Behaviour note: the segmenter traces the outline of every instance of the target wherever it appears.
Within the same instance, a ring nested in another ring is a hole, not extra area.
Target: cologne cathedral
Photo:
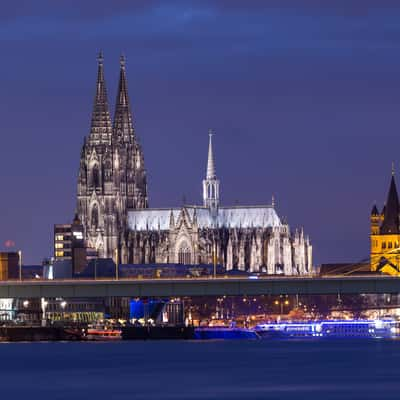
[[[81,153],[77,194],[77,213],[84,227],[87,246],[96,250],[100,257],[111,258],[123,264],[219,264],[228,270],[238,270],[273,274],[300,275],[312,273],[312,245],[301,229],[292,234],[288,225],[280,219],[273,204],[264,206],[239,206],[227,207],[220,204],[220,185],[215,168],[211,132],[209,136],[207,167],[203,187],[203,203],[199,205],[185,205],[174,208],[156,209],[148,208],[147,182],[143,155],[134,127],[127,87],[125,60],[121,58],[118,90],[113,121],[110,116],[103,67],[103,57],[99,54],[96,92],[89,135],[85,139]]]

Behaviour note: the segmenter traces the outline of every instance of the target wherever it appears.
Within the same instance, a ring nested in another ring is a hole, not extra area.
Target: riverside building
[[[83,226],[86,245],[96,250],[100,257],[113,258],[117,263],[130,264],[219,264],[228,270],[239,270],[272,274],[300,275],[312,272],[312,247],[308,238],[301,229],[292,233],[287,223],[283,222],[277,213],[274,205],[235,206],[227,207],[220,203],[220,183],[215,170],[212,137],[210,133],[208,148],[208,158],[205,178],[202,183],[203,189],[203,204],[161,209],[148,208],[147,183],[143,152],[139,144],[133,121],[128,93],[125,59],[121,58],[118,90],[113,121],[111,120],[104,77],[103,56],[98,56],[98,69],[95,98],[89,134],[85,139],[81,152],[77,193],[77,213]]]
[[[0,281],[3,281],[11,279],[19,279],[19,271],[20,259],[21,253],[17,252],[0,252]]]
[[[71,261],[72,265],[72,269],[74,273],[80,273],[86,267],[87,254],[87,250],[85,246],[83,226],[76,215],[72,223],[73,224],[56,224],[54,227],[54,261]]]
[[[400,235],[400,208],[398,194],[393,170],[386,202],[381,212],[378,211],[377,204],[372,207],[370,218],[370,249],[371,271],[379,271],[392,275],[400,275],[400,255],[399,251]]]

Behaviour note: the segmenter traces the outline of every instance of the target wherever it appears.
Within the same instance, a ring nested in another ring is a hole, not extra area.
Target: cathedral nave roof
[[[153,209],[131,210],[128,213],[128,224],[130,229],[139,231],[154,230],[169,230],[170,226],[170,217],[172,212],[173,218],[176,224],[184,208],[190,219],[189,224],[193,223],[193,219],[195,212],[198,228],[213,228],[217,227],[236,228],[264,228],[281,226],[282,224],[274,208],[270,206],[249,206],[219,207],[215,214],[208,208],[192,206],[185,206],[181,208],[165,209]]]

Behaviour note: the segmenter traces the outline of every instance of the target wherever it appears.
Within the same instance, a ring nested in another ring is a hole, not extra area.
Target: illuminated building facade
[[[72,239],[71,224],[55,224],[54,227],[54,256],[55,260],[72,260]]]
[[[0,321],[6,321],[14,319],[16,314],[15,309],[15,304],[16,300],[12,298],[0,298]]]
[[[147,208],[147,185],[143,154],[134,130],[133,121],[128,93],[124,58],[121,56],[119,83],[113,123],[109,111],[103,66],[103,58],[101,53],[98,58],[98,71],[95,97],[89,136],[85,138],[81,153],[77,192],[77,210],[78,216],[84,227],[86,243],[87,247],[95,249],[102,258],[119,258],[119,251],[125,243],[127,230],[127,209]]]
[[[18,279],[19,275],[19,252],[0,252],[0,281],[11,279]]]
[[[68,260],[72,261],[73,273],[80,273],[86,266],[87,255],[84,238],[84,229],[78,217],[76,216],[72,224],[56,224],[54,227],[54,257],[55,261],[63,261]]]
[[[395,179],[393,171],[386,203],[380,213],[376,205],[373,206],[370,217],[370,223],[371,229],[370,236],[371,250],[370,248],[371,271],[379,271],[393,275],[399,275],[400,259],[399,249],[400,237],[400,219],[399,221],[400,208],[398,194]]]
[[[220,203],[220,183],[215,170],[211,133],[209,140],[206,175],[203,181],[203,205],[185,205],[181,207],[164,209],[148,209],[147,185],[143,154],[134,129],[126,81],[125,60],[121,59],[118,91],[113,124],[111,121],[103,72],[103,59],[101,54],[98,59],[98,72],[96,93],[90,131],[82,148],[78,180],[77,211],[84,228],[86,245],[97,250],[100,257],[113,258],[116,262],[124,264],[220,264],[228,270],[238,270],[273,274],[300,275],[312,272],[312,247],[308,238],[301,229],[292,234],[287,223],[283,222],[276,212],[274,205],[224,207]]]

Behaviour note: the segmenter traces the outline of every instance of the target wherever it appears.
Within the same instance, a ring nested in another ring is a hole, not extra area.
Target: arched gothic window
[[[104,165],[104,177],[106,181],[111,180],[112,169],[112,165],[110,160],[107,160]]]
[[[178,253],[178,263],[181,264],[191,264],[191,251],[188,245],[184,241],[180,247]]]
[[[94,166],[92,170],[92,178],[93,186],[96,188],[100,186],[100,181],[99,170],[97,165],[94,165]]]
[[[95,204],[92,209],[91,218],[91,222],[92,228],[97,229],[99,225],[99,214],[97,205]]]

